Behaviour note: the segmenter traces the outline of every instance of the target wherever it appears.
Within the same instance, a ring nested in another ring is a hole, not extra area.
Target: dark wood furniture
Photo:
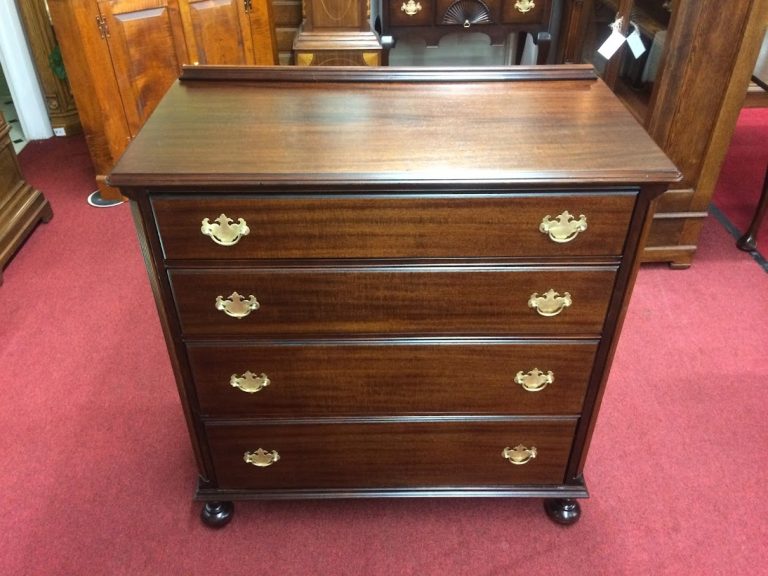
[[[546,498],[549,515],[566,524],[579,518],[578,498],[588,495],[582,472],[616,342],[636,272],[650,204],[680,174],[590,67],[539,66],[516,69],[279,68],[265,69],[187,68],[109,176],[131,201],[200,473],[197,497],[205,502],[202,519],[213,525],[227,522],[235,499],[424,496],[518,496]],[[488,133],[504,134],[506,147]]]
[[[763,0],[731,0],[726,5],[714,0],[566,0],[558,61],[594,63],[601,71],[605,81],[628,106],[654,139],[681,170],[684,178],[658,200],[654,213],[654,219],[643,256],[644,261],[668,262],[674,267],[687,267],[692,263],[701,230],[746,92],[768,19],[768,3]],[[608,63],[594,52],[610,31],[607,25],[619,14],[622,18],[623,31],[627,31],[630,20],[638,23],[656,65],[645,67],[646,54],[637,62],[625,45]]]
[[[178,77],[183,64],[219,64],[266,65],[276,63],[277,53],[269,0],[216,2],[193,0],[47,0],[96,174],[96,183],[103,199],[120,200],[119,192],[106,185],[105,178],[129,142],[137,133],[165,92]]]
[[[504,44],[512,32],[527,32],[532,34],[538,47],[537,63],[542,64],[547,63],[556,19],[552,17],[559,12],[561,0],[381,0],[380,28],[385,48],[393,48],[398,38],[411,36],[423,39],[428,46],[436,46],[441,38],[447,34],[459,32],[480,32],[488,35],[494,45]]]
[[[10,128],[0,112],[0,286],[3,280],[2,272],[7,263],[39,222],[47,222],[54,216],[49,202],[41,192],[35,189],[24,180],[13,145],[9,136]]]
[[[758,231],[764,219],[766,211],[768,210],[768,167],[767,165],[761,196],[755,211],[755,213],[748,229],[742,237],[737,242],[737,246],[741,249],[747,251],[753,251],[757,249],[757,237]]]

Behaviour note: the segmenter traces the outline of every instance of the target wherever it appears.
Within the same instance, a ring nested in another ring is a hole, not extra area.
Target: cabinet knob
[[[265,373],[257,375],[247,370],[241,377],[236,374],[232,374],[230,380],[230,385],[241,390],[241,391],[249,393],[255,393],[270,385],[271,381]]]
[[[502,452],[502,456],[514,465],[524,465],[537,457],[537,450],[535,446],[528,448],[521,444],[513,448],[506,447]]]
[[[228,217],[223,213],[211,223],[208,218],[204,218],[201,223],[201,230],[202,234],[209,237],[216,243],[223,246],[232,246],[238,243],[241,238],[249,234],[250,230],[245,220],[241,218],[235,223],[233,219]]]
[[[534,0],[517,0],[514,5],[517,10],[522,13],[526,13],[530,11],[535,8],[536,4],[535,4]]]
[[[259,447],[255,452],[245,452],[243,458],[246,463],[251,464],[257,467],[267,467],[280,460],[280,456],[278,452],[274,450],[269,452]]]
[[[537,392],[542,390],[554,382],[554,377],[553,372],[549,371],[545,373],[535,368],[534,369],[526,373],[519,371],[514,378],[515,383],[519,385],[525,390],[531,392]]]
[[[561,296],[559,293],[552,289],[540,296],[537,292],[531,295],[528,302],[529,307],[535,309],[538,314],[542,316],[549,317],[555,316],[559,314],[566,308],[571,306],[572,302],[570,293],[566,292]]]
[[[551,240],[557,243],[565,243],[570,242],[576,238],[579,233],[587,230],[587,219],[583,214],[577,219],[566,210],[559,215],[553,221],[549,214],[543,218],[539,228],[542,233],[547,234]]]
[[[233,292],[227,299],[220,295],[216,299],[215,305],[216,309],[222,311],[229,316],[239,319],[246,317],[253,311],[259,309],[260,305],[255,296],[251,295],[246,299],[237,292]]]

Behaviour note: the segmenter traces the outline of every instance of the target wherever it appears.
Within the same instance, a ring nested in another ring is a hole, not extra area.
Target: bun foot
[[[577,522],[581,515],[581,511],[580,506],[577,500],[571,499],[558,498],[556,499],[548,499],[544,501],[545,510],[550,519],[559,524],[566,525],[571,525]]]
[[[231,520],[234,509],[233,503],[228,501],[222,501],[220,502],[206,502],[203,507],[201,513],[201,518],[204,524],[213,528],[220,528],[224,526]]]

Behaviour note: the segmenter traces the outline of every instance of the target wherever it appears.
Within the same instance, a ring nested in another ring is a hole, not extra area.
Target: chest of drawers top
[[[680,174],[631,115],[588,66],[540,66],[529,68],[467,69],[325,68],[309,71],[297,68],[186,68],[116,166],[108,180],[132,196],[131,186],[170,186],[179,192],[183,186],[204,186],[226,192],[235,186],[267,191],[296,189],[312,193],[340,187],[363,186],[366,191],[428,189],[439,191],[470,190],[477,192],[513,187],[611,184],[616,185],[675,181]]]

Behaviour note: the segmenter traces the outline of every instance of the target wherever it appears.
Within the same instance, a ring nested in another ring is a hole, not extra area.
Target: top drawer
[[[212,196],[200,198],[161,196],[152,199],[165,257],[169,259],[307,259],[428,258],[618,256],[622,251],[636,196],[636,192],[495,195],[371,196],[290,196],[280,197]]]

